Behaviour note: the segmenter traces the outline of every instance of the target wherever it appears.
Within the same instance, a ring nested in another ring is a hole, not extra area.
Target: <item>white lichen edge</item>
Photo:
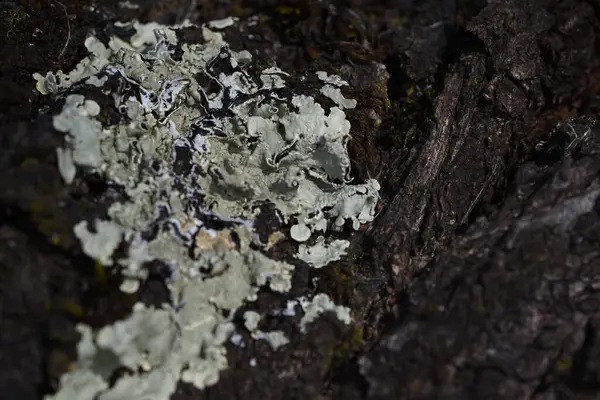
[[[91,227],[84,220],[73,228],[86,254],[105,266],[117,265],[124,279],[120,290],[134,294],[149,276],[144,263],[155,260],[169,266],[172,272],[168,284],[172,301],[159,309],[137,304],[129,317],[96,331],[81,325],[77,368],[62,377],[59,391],[46,399],[67,400],[168,399],[181,379],[201,389],[216,383],[227,362],[224,344],[234,331],[233,314],[247,301],[255,301],[259,288],[268,284],[271,290],[283,292],[290,290],[293,265],[272,260],[253,247],[266,248],[257,239],[252,227],[255,205],[267,201],[273,203],[287,223],[293,216],[298,222],[291,235],[298,241],[308,240],[313,232],[339,231],[348,220],[354,229],[374,218],[379,186],[374,179],[363,185],[348,185],[350,161],[346,149],[350,127],[342,108],[353,108],[356,102],[344,98],[338,88],[346,83],[339,78],[317,73],[326,84],[322,93],[338,103],[327,112],[313,97],[303,94],[282,95],[289,79],[297,79],[274,67],[264,70],[257,79],[248,73],[251,53],[230,51],[221,34],[203,26],[204,44],[180,45],[183,52],[180,62],[173,59],[173,48],[177,43],[176,27],[131,22],[136,32],[128,42],[112,36],[107,46],[92,35],[84,42],[90,54],[69,73],[33,74],[41,94],[68,92],[62,111],[52,119],[55,129],[65,134],[65,145],[57,149],[58,167],[66,183],[72,182],[78,173],[101,172],[109,182],[121,186],[129,199],[111,204],[106,221],[97,219]],[[111,126],[100,122],[101,107],[95,101],[67,91],[75,82],[100,88],[121,114],[121,121]],[[324,311],[334,311],[343,322],[350,321],[349,309],[334,305],[326,295],[318,295],[311,301],[301,300],[305,314],[299,327],[302,331]],[[347,245],[335,241],[327,247],[320,242],[310,250],[302,250],[299,256],[317,268],[341,256]],[[256,329],[256,316],[249,314],[252,337],[267,340],[274,350],[290,342],[282,331],[264,332]],[[122,377],[111,387],[107,379],[122,365],[135,372]],[[207,24],[217,29],[227,28],[234,20],[227,19]],[[116,260],[113,252],[122,246],[126,256]],[[104,85],[109,81],[116,82],[116,90]]]
[[[331,300],[327,294],[321,293],[314,296],[312,300],[304,298],[299,299],[300,304],[305,313],[300,322],[299,325],[301,332],[305,333],[308,325],[315,321],[319,316],[326,312],[333,312],[340,321],[349,326],[352,320],[350,310],[348,307],[337,305]]]
[[[346,240],[335,240],[330,243],[326,243],[324,236],[319,236],[313,245],[309,247],[302,244],[299,247],[299,251],[296,257],[313,267],[318,269],[323,267],[334,261],[340,260],[342,256],[346,254],[346,249],[350,246],[350,242]]]
[[[277,350],[281,347],[284,346],[290,342],[285,333],[280,330],[265,332],[259,329],[258,326],[261,318],[260,314],[254,311],[247,311],[244,313],[245,325],[246,329],[249,331],[253,339],[258,340],[265,340],[275,352]]]

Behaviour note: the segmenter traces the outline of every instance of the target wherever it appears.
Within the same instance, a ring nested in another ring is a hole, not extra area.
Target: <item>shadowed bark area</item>
[[[368,398],[493,398],[561,398],[573,395],[596,397],[598,392],[597,366],[594,360],[597,333],[598,287],[598,230],[600,182],[600,131],[585,123],[565,126],[579,143],[567,142],[574,147],[572,152],[551,166],[545,165],[537,157],[519,167],[508,189],[504,206],[488,219],[480,219],[428,264],[426,272],[414,280],[397,305],[397,318],[389,332],[360,363],[370,385]]]
[[[377,220],[354,236],[348,256],[318,271],[298,263],[292,295],[326,292],[337,302],[352,307],[355,323],[347,327],[329,315],[310,325],[306,335],[296,329],[297,318],[265,317],[259,329],[282,329],[292,342],[274,353],[264,341],[253,341],[242,331],[247,347],[228,346],[229,367],[216,385],[202,392],[181,384],[173,399],[233,399],[596,398],[600,392],[597,280],[598,269],[600,132],[594,125],[598,110],[600,6],[594,1],[563,0],[441,1],[222,1],[158,0],[131,1],[140,8],[119,7],[119,2],[21,0],[0,4],[3,61],[0,76],[0,392],[22,400],[36,399],[57,389],[58,380],[75,359],[76,322],[99,327],[126,316],[136,301],[157,304],[168,299],[158,265],[138,296],[125,295],[118,290],[119,277],[105,272],[82,254],[71,227],[81,220],[103,215],[108,204],[123,195],[97,176],[78,177],[71,187],[64,186],[56,166],[56,149],[63,137],[52,129],[50,116],[60,110],[63,101],[36,94],[31,73],[72,68],[86,54],[82,43],[92,28],[99,35],[112,34],[111,22],[136,18],[174,24],[186,18],[199,22],[235,15],[241,19],[224,37],[234,49],[247,48],[266,66],[274,63],[291,73],[311,73],[319,69],[340,74],[352,84],[347,96],[358,99],[358,107],[347,114],[353,127],[349,146],[357,182],[376,176],[382,184],[382,207]],[[287,297],[264,291],[250,308],[264,314],[285,305]],[[294,243],[284,242],[272,249],[270,256],[286,259],[295,251]],[[280,227],[266,208],[260,224],[267,233]],[[183,40],[195,41],[199,32],[187,28]]]

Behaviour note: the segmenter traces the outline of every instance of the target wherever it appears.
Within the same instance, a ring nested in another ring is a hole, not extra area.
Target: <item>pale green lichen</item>
[[[112,255],[121,241],[124,232],[121,226],[110,221],[96,220],[94,228],[95,232],[90,232],[87,221],[82,221],[74,226],[74,233],[80,240],[83,246],[83,250],[87,255],[103,264],[108,266],[113,264]]]
[[[265,340],[269,345],[273,351],[276,351],[280,348],[290,343],[290,341],[287,337],[284,332],[280,330],[265,332],[259,330],[259,331],[253,333],[252,336],[255,340]]]
[[[97,395],[109,387],[107,381],[92,371],[87,369],[75,374],[70,374],[68,373],[61,376],[60,383],[61,390],[56,395],[52,397],[55,400],[97,400]]]
[[[324,85],[320,90],[321,93],[332,100],[342,109],[351,109],[356,107],[357,101],[353,99],[346,99],[343,95],[340,89],[335,87],[331,85]]]
[[[307,225],[303,223],[299,223],[301,224],[296,224],[292,226],[290,230],[290,234],[293,239],[298,242],[303,242],[307,241],[310,237],[311,236],[311,232]]]
[[[246,311],[244,314],[245,325],[246,329],[250,332],[253,339],[258,340],[265,340],[269,345],[275,351],[289,343],[289,340],[285,334],[285,333],[279,330],[275,331],[265,332],[257,328],[261,318],[260,314],[254,311]]]
[[[82,399],[78,394],[72,397],[74,387],[85,386],[89,391],[88,382],[92,382],[97,391],[91,398],[98,399],[167,399],[173,392],[179,379],[201,388],[214,384],[218,379],[219,372],[227,367],[227,361],[223,345],[235,327],[230,323],[220,324],[211,312],[206,312],[204,320],[198,321],[194,315],[193,321],[186,319],[191,313],[178,313],[170,307],[163,309],[148,308],[138,302],[129,318],[105,327],[94,334],[90,328],[85,326],[79,326],[82,337],[78,349],[78,368],[73,372],[66,374],[62,380],[62,389],[54,398],[58,400]],[[141,370],[145,373],[127,375],[118,380],[114,386],[110,388],[99,380],[108,381],[115,371],[123,366],[133,371]],[[201,351],[204,355],[201,360],[197,355]]]
[[[74,179],[76,175],[76,167],[73,158],[73,152],[69,149],[65,149],[61,147],[56,149],[57,157],[57,162],[59,171],[65,182],[65,183],[70,184]]]
[[[331,75],[324,71],[316,71],[317,78],[324,82],[331,85],[339,87],[345,86],[349,86],[348,82],[347,82],[337,75]]]
[[[246,328],[249,332],[253,332],[257,330],[259,322],[260,322],[261,318],[260,314],[254,311],[246,311],[244,314],[244,324]]]
[[[76,173],[99,172],[112,184],[121,186],[125,199],[110,205],[107,220],[97,220],[92,228],[84,221],[74,228],[85,253],[105,265],[117,264],[123,277],[122,292],[135,293],[149,276],[145,264],[156,259],[173,271],[167,283],[171,296],[170,304],[158,309],[137,305],[130,317],[95,332],[84,326],[78,352],[78,368],[61,378],[61,389],[52,399],[79,399],[78,391],[93,399],[168,399],[180,379],[202,389],[217,382],[220,372],[228,366],[224,344],[233,330],[233,315],[245,302],[255,300],[260,288],[268,285],[272,291],[283,292],[290,290],[293,265],[270,259],[261,252],[273,243],[261,244],[252,228],[257,206],[270,201],[286,222],[297,220],[291,234],[296,241],[308,241],[313,232],[340,231],[348,220],[354,229],[374,218],[379,186],[375,179],[361,185],[349,185],[350,162],[346,148],[351,128],[341,108],[351,108],[353,102],[336,94],[343,81],[323,75],[332,89],[325,90],[339,105],[326,110],[311,96],[291,92],[286,81],[295,78],[273,66],[254,76],[247,71],[253,57],[248,51],[232,52],[220,34],[202,26],[203,44],[182,44],[180,61],[172,59],[173,48],[177,45],[176,27],[134,23],[130,25],[136,32],[128,42],[113,36],[106,45],[92,36],[85,41],[90,54],[70,73],[35,75],[38,90],[43,93],[67,92],[62,112],[54,117],[54,127],[65,134],[65,145],[57,150],[59,169],[67,183],[72,182]],[[100,88],[122,119],[113,124],[99,122],[100,106],[82,95],[68,93],[68,89],[76,82]],[[325,310],[335,310],[345,322],[350,313],[318,296],[310,302],[301,303],[306,313],[301,330]],[[337,242],[305,252],[312,266],[320,267],[342,255],[345,247]],[[290,342],[282,331],[263,332],[255,328],[258,320],[249,329],[253,338],[267,341],[274,350]],[[110,388],[107,378],[122,365],[135,372],[122,377]],[[231,24],[228,19],[208,24],[220,30]],[[121,257],[113,256],[117,248],[124,250]]]
[[[309,300],[305,298],[300,298],[299,301],[305,313],[301,320],[299,325],[302,332],[306,332],[307,325],[313,322],[322,314],[326,312],[333,312],[340,321],[347,325],[351,323],[352,319],[350,314],[350,310],[348,307],[337,305],[331,300],[327,294],[321,293],[314,296],[312,300]]]
[[[53,125],[56,130],[67,133],[65,140],[67,146],[57,151],[60,172],[67,183],[71,183],[75,175],[75,166],[94,168],[98,168],[102,165],[103,161],[100,149],[100,145],[103,136],[102,125],[94,119],[100,112],[100,108],[98,104],[92,100],[85,100],[84,96],[80,95],[69,95],[66,99],[62,112],[53,118]]]
[[[340,260],[342,256],[346,254],[346,250],[351,244],[346,240],[335,240],[330,243],[326,243],[324,237],[320,235],[312,246],[300,245],[297,257],[311,266],[315,268],[321,268],[334,261]]]
[[[86,48],[91,54],[80,62],[73,71],[68,74],[64,74],[62,70],[55,73],[49,72],[44,76],[38,73],[32,75],[37,82],[36,87],[39,92],[43,94],[55,93],[57,91],[71,87],[75,83],[83,79],[88,78],[98,73],[107,65],[108,61],[109,51],[97,38],[91,36],[86,39],[85,44]]]
[[[223,29],[228,27],[234,24],[237,19],[238,18],[228,17],[223,19],[210,21],[207,24],[209,28],[216,29]]]

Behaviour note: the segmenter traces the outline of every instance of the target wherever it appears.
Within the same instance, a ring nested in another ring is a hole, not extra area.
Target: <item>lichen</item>
[[[350,309],[348,307],[337,305],[331,300],[327,294],[323,293],[316,294],[311,301],[305,298],[300,298],[299,301],[305,313],[299,324],[300,330],[306,333],[307,325],[313,322],[322,314],[326,312],[333,312],[340,321],[348,325],[352,320],[350,313]]]
[[[92,35],[85,41],[90,54],[71,73],[34,74],[39,92],[65,95],[63,110],[52,119],[56,130],[65,133],[65,145],[57,149],[59,171],[68,184],[79,174],[101,173],[112,185],[121,186],[125,199],[111,204],[107,215],[90,226],[85,220],[74,227],[84,252],[104,266],[116,266],[123,277],[121,291],[135,294],[148,278],[147,263],[157,260],[172,270],[167,282],[172,299],[161,308],[147,308],[139,304],[128,318],[95,332],[83,325],[77,368],[64,376],[55,399],[71,399],[83,384],[86,397],[100,399],[168,399],[180,379],[201,389],[217,382],[220,372],[228,366],[224,344],[234,330],[233,315],[245,302],[255,300],[261,286],[283,294],[291,288],[293,265],[268,258],[263,252],[282,237],[271,235],[267,244],[261,243],[253,228],[257,207],[270,201],[287,224],[296,221],[291,234],[298,241],[308,241],[313,232],[341,231],[348,221],[354,230],[374,219],[379,185],[374,179],[359,185],[350,185],[350,162],[346,148],[351,128],[342,109],[356,104],[336,94],[343,81],[325,75],[327,91],[339,105],[326,109],[311,96],[291,89],[300,86],[301,79],[271,66],[256,74],[249,51],[232,51],[219,33],[207,28],[224,29],[234,21],[226,19],[200,27],[205,41],[200,44],[178,44],[176,27],[132,22],[135,33],[128,42],[113,36],[106,45]],[[300,302],[306,313],[299,327],[302,331],[324,311],[334,310],[344,322],[350,321],[349,309],[334,305],[326,295],[319,294],[311,301]],[[311,264],[318,268],[343,255],[347,242],[334,241],[325,248],[305,252]],[[263,332],[250,322],[251,337],[268,341],[274,350],[290,342],[281,331]],[[75,83],[100,88],[107,99],[103,106],[69,90]],[[134,372],[119,379],[112,387],[107,384],[109,377],[123,365]],[[118,122],[99,119],[104,107],[112,107],[121,114]]]
[[[110,221],[96,220],[95,227],[95,232],[90,232],[87,221],[82,221],[74,227],[74,233],[79,238],[83,245],[83,251],[93,259],[97,260],[102,264],[107,266],[112,265],[112,255],[122,240],[123,230],[121,226]]]
[[[353,99],[346,99],[343,95],[340,89],[331,85],[324,85],[320,90],[321,93],[332,100],[337,104],[340,109],[351,109],[356,107],[357,101]]]
[[[56,130],[67,133],[65,140],[67,144],[66,148],[58,148],[57,153],[59,169],[66,183],[72,182],[76,172],[76,166],[94,168],[99,168],[103,162],[100,146],[103,134],[101,123],[93,119],[100,113],[100,106],[92,100],[87,100],[81,95],[74,94],[67,97],[61,113],[53,118],[53,125]]]
[[[257,328],[261,318],[260,314],[254,311],[247,311],[244,313],[245,325],[246,329],[251,333],[252,338],[259,340],[265,340],[269,344],[271,348],[275,351],[281,347],[289,343],[289,340],[285,334],[285,333],[279,330],[275,331],[265,332]]]
[[[335,240],[330,243],[326,243],[324,236],[319,236],[313,246],[300,245],[297,257],[315,268],[321,268],[334,261],[340,260],[342,256],[346,254],[346,250],[350,244],[347,240]]]

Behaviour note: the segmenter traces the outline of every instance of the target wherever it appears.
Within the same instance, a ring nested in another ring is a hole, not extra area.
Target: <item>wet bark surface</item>
[[[0,67],[0,389],[12,399],[36,399],[56,389],[59,378],[75,360],[76,322],[98,327],[126,316],[136,301],[157,304],[167,298],[158,266],[138,296],[127,296],[118,290],[118,278],[83,255],[71,229],[79,220],[101,216],[118,192],[91,175],[64,186],[57,169],[55,150],[63,138],[51,128],[51,113],[61,109],[59,101],[37,95],[31,73],[72,68],[85,54],[83,41],[90,30],[107,33],[111,22],[135,18],[171,23],[184,20],[205,21],[235,15],[241,22],[224,36],[234,48],[247,48],[260,58],[295,74],[323,69],[339,73],[352,84],[350,94],[360,102],[348,115],[353,127],[350,148],[356,181],[377,176],[382,184],[382,208],[376,221],[354,236],[349,256],[318,271],[298,264],[293,292],[327,292],[336,302],[352,307],[355,324],[347,327],[333,317],[321,319],[301,335],[295,328],[296,320],[270,316],[261,322],[260,329],[283,329],[292,342],[274,353],[264,341],[246,340],[247,347],[228,347],[229,367],[216,385],[202,392],[181,384],[173,399],[442,398],[596,398],[600,392],[598,288],[600,131],[594,126],[598,108],[600,5],[595,1],[562,0],[444,1],[315,2],[241,1],[137,1],[139,9],[120,8],[117,1],[19,1],[0,3],[3,62]],[[285,306],[286,296],[265,292],[250,307],[262,313]],[[272,249],[273,256],[287,257],[293,245],[285,242]],[[265,211],[264,229],[273,229]],[[186,40],[194,41],[194,30],[186,31]]]

